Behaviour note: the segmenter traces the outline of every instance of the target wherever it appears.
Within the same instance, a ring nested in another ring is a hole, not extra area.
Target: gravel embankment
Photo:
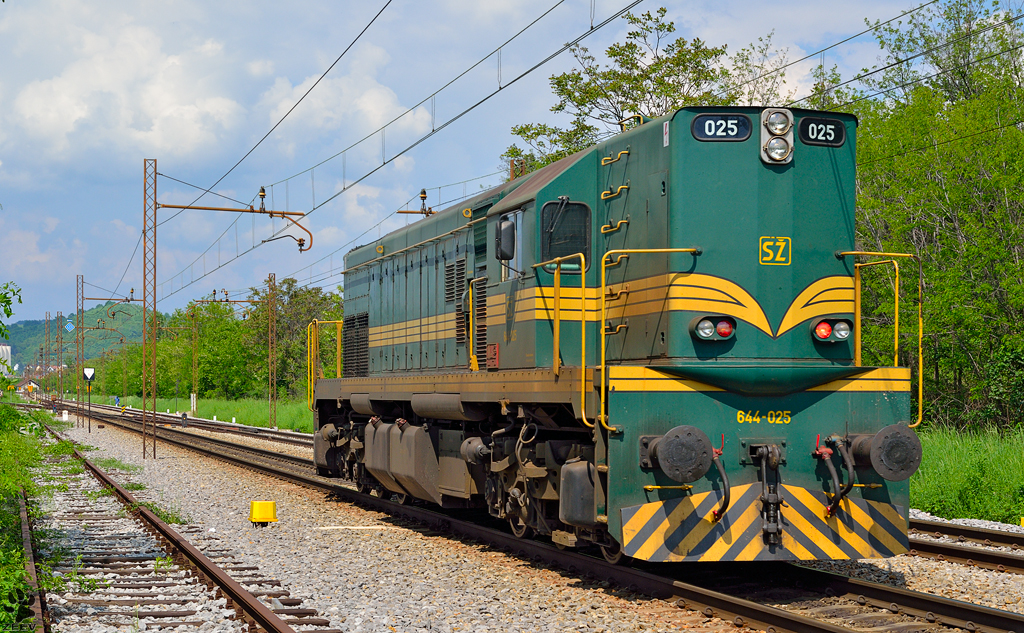
[[[137,495],[186,515],[208,536],[219,537],[222,547],[235,547],[245,565],[257,565],[265,576],[279,579],[285,588],[343,631],[524,631],[735,631],[733,625],[618,588],[600,580],[585,580],[515,558],[480,545],[459,541],[377,512],[326,499],[322,494],[165,445],[158,445],[158,459],[141,460],[141,437],[108,426],[99,430],[94,422],[92,434],[76,428],[67,432],[73,439],[99,448],[95,455],[113,457],[144,468],[140,473],[114,475],[149,486]],[[266,528],[253,528],[248,520],[249,500],[276,500],[279,522]]]
[[[976,519],[946,519],[934,516],[921,510],[911,509],[910,514],[912,519],[927,520],[949,523],[971,527],[1003,531],[1024,534],[1024,526],[1003,523],[999,522]]]

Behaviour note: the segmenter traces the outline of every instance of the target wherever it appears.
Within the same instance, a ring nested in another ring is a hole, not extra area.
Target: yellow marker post
[[[254,527],[265,527],[271,522],[277,522],[276,511],[276,502],[272,501],[250,501],[250,514],[249,519],[252,523]]]

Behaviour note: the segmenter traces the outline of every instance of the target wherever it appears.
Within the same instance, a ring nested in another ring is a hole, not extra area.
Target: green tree
[[[287,278],[278,282],[275,298],[276,349],[277,387],[279,393],[293,398],[305,396],[307,386],[306,369],[306,328],[312,320],[338,320],[342,319],[343,303],[341,292],[331,292],[319,287],[300,287],[295,279]],[[268,313],[266,289],[252,288],[249,298],[258,300],[245,323],[247,345],[262,361],[253,365],[253,378],[261,385],[264,395],[269,378],[267,363],[269,354],[268,343]],[[323,345],[323,359],[325,364],[334,364],[335,345]]]
[[[1021,28],[976,0],[951,0],[914,15],[906,24],[881,28],[877,38],[884,54],[875,74],[862,83],[881,96],[861,101],[852,107],[859,116],[858,242],[866,250],[911,252],[922,258],[926,288],[926,367],[918,368],[926,381],[926,406],[932,420],[960,425],[1021,425],[1023,409],[1007,390],[1020,383],[1024,334],[1019,326],[1024,313],[1024,135],[1017,125],[1024,120],[1024,103],[1014,47],[1023,41]],[[865,273],[866,362],[891,363],[893,332],[893,274],[877,268]],[[915,324],[916,272],[905,268],[901,323]],[[916,367],[916,330],[901,324],[901,360]],[[920,55],[906,64],[897,63],[914,55]]]

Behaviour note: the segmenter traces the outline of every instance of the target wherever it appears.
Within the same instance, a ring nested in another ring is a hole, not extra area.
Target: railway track
[[[911,536],[910,541],[911,548],[910,555],[921,556],[1009,573],[1024,574],[1024,534],[958,525],[943,522],[912,519],[910,523]],[[944,539],[949,539],[957,542],[952,543]]]
[[[157,424],[171,425],[220,433],[237,435],[292,445],[313,448],[313,439],[311,435],[292,431],[210,420],[202,418],[189,418],[183,419],[178,415],[163,413],[156,413]],[[93,404],[92,409],[94,416],[98,413],[107,413],[118,414],[122,408],[108,405]],[[138,410],[132,409],[126,409],[125,413],[138,414]],[[70,408],[76,405],[71,402],[66,402],[63,406]]]
[[[200,627],[232,615],[237,631],[250,631],[252,625],[270,633],[295,633],[293,626],[303,626],[303,633],[342,633],[337,629],[322,628],[330,622],[317,616],[316,610],[301,608],[301,600],[291,598],[278,581],[260,575],[258,568],[239,564],[232,548],[225,548],[214,535],[192,534],[198,547],[163,521],[157,514],[88,460],[76,449],[73,453],[85,467],[85,473],[63,475],[66,491],[55,492],[55,508],[44,521],[54,534],[60,534],[58,571],[75,591],[55,597],[51,604],[49,618],[63,629],[105,630],[109,625],[142,628]]]
[[[278,455],[250,447],[161,427],[157,435],[163,441],[296,483],[332,493],[340,499],[428,524],[445,533],[486,542],[529,560],[544,561],[578,574],[591,574],[660,598],[667,598],[684,607],[743,626],[777,632],[838,632],[854,630],[895,631],[925,630],[942,627],[974,632],[1024,633],[1024,619],[1022,615],[794,565],[750,564],[657,566],[644,565],[633,568],[610,565],[602,559],[535,541],[518,539],[502,530],[420,506],[401,505],[387,500],[357,493],[354,488],[332,479],[317,476],[311,460]],[[128,417],[104,415],[98,417],[136,432],[141,425]]]

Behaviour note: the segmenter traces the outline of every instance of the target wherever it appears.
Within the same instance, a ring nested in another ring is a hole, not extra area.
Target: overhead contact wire
[[[356,180],[348,186],[332,195],[306,213],[306,218],[310,215],[398,158],[419,145],[503,91],[584,39],[602,28],[643,1],[644,0],[633,0],[633,1],[590,30],[576,38],[514,78],[499,88],[488,94],[444,123],[439,127],[422,137]],[[169,297],[229,263],[259,247],[255,246],[187,284],[183,284],[179,289],[165,295],[164,298]],[[287,228],[282,228],[271,235],[275,236],[283,232]]]
[[[281,118],[255,145],[209,188],[203,189],[204,193],[194,200],[189,206],[194,205],[204,194],[208,193],[230,174],[264,142],[327,75],[356,43],[391,3],[393,0],[388,0],[385,4],[336,59]],[[157,225],[157,227],[175,218],[187,209],[182,209]]]

